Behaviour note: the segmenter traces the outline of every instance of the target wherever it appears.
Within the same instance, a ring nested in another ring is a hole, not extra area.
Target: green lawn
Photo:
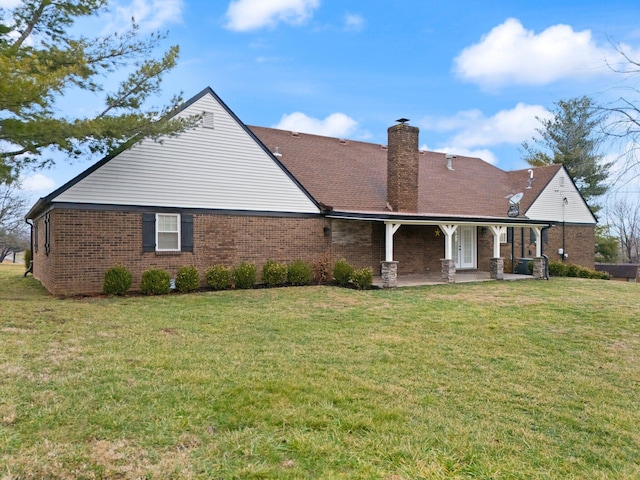
[[[0,480],[54,478],[77,479],[197,478],[370,479],[470,478],[493,479],[640,479],[640,285],[580,279],[486,283],[365,291],[320,287],[283,288],[154,297],[58,299],[48,296],[35,280],[22,278],[19,266],[1,265],[0,274]]]

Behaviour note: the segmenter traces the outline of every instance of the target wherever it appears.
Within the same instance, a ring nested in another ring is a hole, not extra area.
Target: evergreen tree
[[[600,129],[603,120],[591,98],[584,96],[567,100],[561,100],[555,103],[556,108],[552,112],[554,117],[550,119],[536,117],[543,127],[536,129],[539,137],[533,137],[533,144],[526,142],[522,143],[525,153],[525,160],[532,166],[539,166],[555,164],[564,164],[580,192],[594,213],[601,208],[596,202],[596,198],[602,196],[607,190],[606,180],[612,163],[604,163],[598,148],[601,142]]]
[[[178,46],[171,46],[159,60],[152,57],[165,35],[156,33],[142,39],[134,23],[127,32],[89,38],[72,34],[74,23],[82,17],[97,16],[106,10],[108,0],[23,0],[18,6],[10,10],[0,9],[0,179],[14,179],[19,169],[27,165],[38,169],[52,161],[42,157],[46,148],[63,152],[71,159],[90,154],[109,154],[123,144],[131,144],[145,137],[157,137],[174,134],[190,126],[196,119],[170,118],[170,114],[182,101],[179,96],[174,97],[168,106],[141,110],[149,97],[159,92],[162,76],[176,65]],[[60,99],[80,91],[104,96],[104,106],[85,118],[67,118],[58,111]],[[131,73],[113,92],[103,92],[102,78],[124,68]]]

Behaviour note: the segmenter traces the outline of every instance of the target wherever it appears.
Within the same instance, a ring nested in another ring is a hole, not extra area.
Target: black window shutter
[[[548,244],[548,230],[544,229],[542,231],[542,241],[544,244]]]
[[[156,217],[154,213],[144,213],[142,216],[142,246],[143,252],[151,252],[155,251],[156,247],[155,239],[156,235],[155,228],[156,230]]]
[[[536,237],[535,232],[533,228],[530,228],[530,243],[535,243],[536,241]]]
[[[193,252],[194,248],[194,238],[193,219],[193,215],[189,214],[181,214],[181,251],[186,252]]]
[[[514,241],[514,228],[512,227],[508,227],[507,230],[507,243],[513,243]]]

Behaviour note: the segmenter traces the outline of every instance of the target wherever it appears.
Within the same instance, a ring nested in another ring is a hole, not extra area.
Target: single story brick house
[[[100,293],[106,269],[120,263],[132,271],[136,289],[143,271],[151,267],[164,268],[174,277],[179,267],[194,264],[201,273],[214,264],[237,265],[241,262],[255,262],[259,272],[268,259],[284,262],[300,259],[313,263],[328,253],[333,263],[343,257],[356,268],[371,267],[392,288],[400,274],[440,272],[444,281],[454,282],[457,270],[491,271],[496,279],[518,267],[522,258],[542,259],[544,253],[553,260],[568,255],[568,261],[594,268],[595,219],[563,165],[558,165],[506,172],[479,159],[418,150],[418,129],[402,119],[388,129],[388,145],[383,145],[245,125],[209,87],[184,104],[178,115],[203,114],[202,122],[195,128],[158,143],[148,139],[100,161],[35,204],[25,217],[32,226],[33,274],[51,293],[64,295]]]

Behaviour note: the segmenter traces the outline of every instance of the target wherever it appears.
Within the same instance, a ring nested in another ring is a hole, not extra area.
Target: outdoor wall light
[[[323,227],[323,230],[324,236],[329,236],[331,232],[330,228],[328,226],[324,226],[326,227]]]
[[[481,234],[484,235],[487,233],[487,227],[483,227],[485,226],[481,227]]]

